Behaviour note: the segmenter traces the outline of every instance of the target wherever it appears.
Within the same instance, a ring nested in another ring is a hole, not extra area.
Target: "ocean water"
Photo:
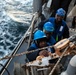
[[[29,19],[27,15],[26,18],[28,19],[24,20],[26,21],[26,23],[22,23],[15,21],[11,18],[10,17],[10,16],[6,14],[8,14],[7,11],[14,10],[15,10],[16,13],[16,10],[23,11],[29,14],[32,13],[32,0],[0,0],[0,58],[1,58],[7,55],[12,53],[13,50],[17,43],[24,34],[28,28],[30,24],[31,20],[30,17]],[[3,61],[0,61],[0,63],[5,63],[5,60],[1,60]]]

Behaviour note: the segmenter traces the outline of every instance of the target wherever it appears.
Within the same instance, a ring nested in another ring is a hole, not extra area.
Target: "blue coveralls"
[[[39,54],[40,50],[27,54],[26,55],[29,61],[32,61],[36,59],[36,58]],[[29,51],[35,50],[38,49],[37,45],[34,43],[33,43],[28,50]],[[55,52],[53,48],[49,50],[51,51],[49,52]],[[49,42],[48,44],[47,42],[47,46],[50,46]]]
[[[52,37],[54,36],[51,36],[49,42],[48,40],[49,45],[54,45],[56,42],[54,38]]]
[[[64,20],[62,20],[61,24],[57,25],[55,21],[55,18],[49,18],[49,21],[53,24],[55,29],[54,32],[53,37],[55,38],[56,42],[60,41],[62,38],[68,38],[69,36],[69,30]]]

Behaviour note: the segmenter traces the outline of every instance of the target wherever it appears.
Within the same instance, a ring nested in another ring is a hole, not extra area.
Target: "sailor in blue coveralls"
[[[34,34],[34,43],[32,43],[28,50],[29,51],[36,50],[36,49],[48,46],[50,45],[47,43],[47,39],[45,33],[43,31],[39,30],[37,30]],[[29,61],[37,60],[36,59],[36,57],[40,55],[38,54],[42,51],[40,50],[33,52],[26,55]],[[46,50],[42,50],[44,55],[44,56],[48,56],[49,49],[48,51],[48,49]],[[50,52],[51,52],[51,51],[50,50]]]
[[[54,27],[52,23],[50,22],[46,22],[43,27],[43,31],[46,35],[47,37],[47,41],[50,45],[54,45],[56,42],[52,35],[54,30]]]
[[[38,27],[38,29],[42,30],[45,23],[47,22],[51,22],[54,26],[54,31],[53,36],[56,41],[57,42],[64,38],[68,38],[69,36],[69,29],[65,21],[63,20],[65,15],[65,11],[61,8],[57,10],[55,17],[51,17],[47,20],[40,23]]]
[[[43,27],[43,31],[46,35],[47,37],[47,42],[49,45],[53,45],[57,42],[56,41],[53,37],[52,35],[54,30],[54,27],[52,23],[50,22],[46,22]],[[51,49],[51,53],[54,53],[55,52],[53,48]]]

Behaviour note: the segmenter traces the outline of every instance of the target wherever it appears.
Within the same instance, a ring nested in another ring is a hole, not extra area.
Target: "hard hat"
[[[56,14],[60,16],[65,16],[66,13],[64,9],[62,8],[61,8],[57,10]]]
[[[34,40],[37,40],[42,38],[46,38],[46,36],[44,32],[40,30],[37,30],[34,34]]]
[[[49,32],[53,32],[54,31],[54,27],[52,23],[50,22],[46,22],[43,27],[43,29]]]

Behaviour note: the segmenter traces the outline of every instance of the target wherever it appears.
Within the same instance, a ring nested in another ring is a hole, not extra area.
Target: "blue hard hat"
[[[41,38],[46,38],[46,36],[44,32],[40,30],[37,30],[34,34],[34,40],[43,39]]]
[[[56,14],[60,16],[65,16],[66,13],[64,9],[62,8],[61,8],[57,10]]]
[[[54,27],[52,23],[50,22],[46,22],[43,27],[43,29],[49,32],[53,32],[54,31]]]

